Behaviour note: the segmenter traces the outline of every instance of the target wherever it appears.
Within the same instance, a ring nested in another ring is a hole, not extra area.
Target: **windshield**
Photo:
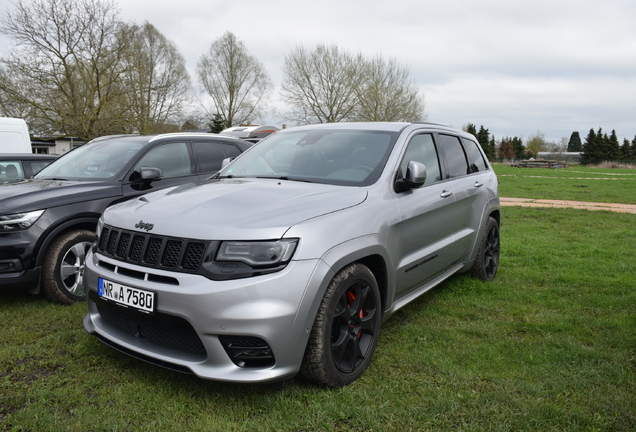
[[[320,129],[279,132],[256,145],[219,173],[219,177],[260,177],[354,186],[366,186],[376,182],[381,173],[398,134],[394,132],[379,131],[335,130]]]
[[[123,139],[108,140],[85,144],[53,162],[37,174],[34,178],[45,179],[100,180],[110,179],[120,172],[130,160],[143,146],[142,142]]]

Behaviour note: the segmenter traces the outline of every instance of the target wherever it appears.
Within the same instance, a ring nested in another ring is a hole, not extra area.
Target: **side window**
[[[160,169],[164,178],[172,178],[191,175],[192,171],[188,149],[186,143],[171,143],[164,144],[154,148],[144,155],[140,161],[136,165],[130,179],[133,180],[140,179],[140,167],[154,167]]]
[[[21,163],[18,161],[11,161],[7,162],[3,162],[0,166],[0,183],[9,183],[16,182],[24,178],[24,172]]]
[[[31,169],[33,174],[36,174],[50,163],[49,161],[43,162],[37,162],[33,161],[35,162],[31,162]]]
[[[233,158],[238,156],[242,153],[241,152],[237,147],[231,144],[222,144],[224,150],[225,156],[225,158]]]
[[[469,169],[470,173],[487,171],[487,167],[482,155],[478,147],[478,144],[471,140],[466,139],[462,138],[462,142],[464,146],[469,163]]]
[[[415,136],[410,140],[400,167],[403,176],[406,174],[406,170],[409,162],[414,161],[422,163],[426,166],[427,172],[425,183],[426,184],[441,180],[439,160],[433,138],[431,134],[420,134]]]
[[[226,157],[222,147],[219,143],[209,142],[193,142],[193,149],[196,155],[198,162],[198,174],[213,173],[221,169],[222,161]]]
[[[241,152],[237,147],[231,144],[212,142],[194,142],[192,145],[198,161],[197,172],[200,174],[214,173],[220,170],[222,165],[222,161],[226,158],[233,158],[238,156]]]
[[[458,137],[454,136],[439,134],[440,142],[443,149],[448,168],[450,178],[462,176],[468,174],[469,172],[466,156],[462,146]]]

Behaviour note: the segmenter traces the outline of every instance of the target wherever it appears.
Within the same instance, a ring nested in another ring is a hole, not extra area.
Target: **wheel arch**
[[[73,230],[85,229],[90,231],[95,232],[99,218],[99,216],[86,216],[84,217],[68,220],[60,224],[47,234],[39,249],[36,261],[36,266],[38,267],[42,266],[43,260],[50,245],[57,237]]]
[[[389,254],[377,241],[376,236],[368,236],[355,239],[337,246],[329,251],[322,257],[322,261],[329,265],[335,275],[347,266],[354,263],[360,263],[366,266],[373,274],[377,282],[380,293],[383,314],[390,306],[391,302],[392,284],[391,285],[392,275]]]
[[[501,226],[501,217],[500,208],[498,208],[494,209],[489,213],[489,217],[493,217],[497,222],[500,228]]]
[[[382,256],[377,254],[373,254],[356,261],[366,266],[373,274],[377,282],[380,293],[382,308],[382,312],[383,316],[387,306],[388,283],[387,274],[387,267],[386,262]]]

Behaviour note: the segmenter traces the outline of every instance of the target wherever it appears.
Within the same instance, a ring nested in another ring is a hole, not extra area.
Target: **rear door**
[[[452,186],[444,177],[439,155],[439,146],[433,133],[415,133],[410,137],[408,145],[400,164],[400,171],[403,176],[410,160],[423,163],[427,169],[427,177],[423,187],[395,194],[400,213],[398,232],[400,257],[397,272],[398,276],[397,299],[407,294],[450,267],[457,259],[453,246],[453,236],[460,216],[455,213],[455,199]]]
[[[479,231],[482,214],[488,200],[486,183],[489,175],[489,170],[477,143],[471,140],[453,135],[440,133],[438,136],[446,164],[446,175],[452,186],[454,197],[453,209],[456,225],[453,234],[453,255],[457,260],[466,255]]]

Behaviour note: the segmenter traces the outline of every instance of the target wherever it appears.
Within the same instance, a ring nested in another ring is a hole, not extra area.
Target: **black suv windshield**
[[[49,165],[37,174],[34,178],[45,179],[102,180],[110,179],[120,172],[130,159],[143,147],[143,143],[122,138],[88,143],[76,149]]]
[[[279,132],[258,144],[240,157],[233,163],[219,173],[219,177],[257,177],[274,178],[340,185],[365,186],[375,183],[379,177],[397,137],[398,133],[385,131],[333,130],[322,129]]]

